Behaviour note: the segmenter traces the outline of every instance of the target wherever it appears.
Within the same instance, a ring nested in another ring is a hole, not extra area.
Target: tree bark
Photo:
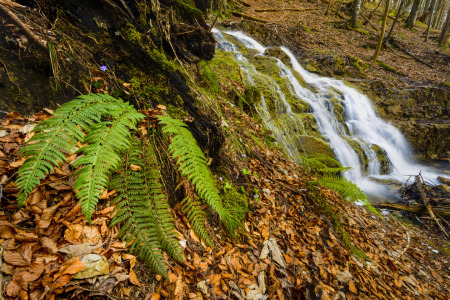
[[[439,46],[444,46],[448,43],[450,28],[450,5],[447,13],[446,20],[442,29],[438,40]]]
[[[411,29],[414,27],[418,13],[419,5],[420,7],[421,0],[414,0],[413,5],[411,9],[411,11],[407,21],[407,28]]]
[[[382,25],[378,42],[375,53],[372,59],[374,61],[376,61],[381,50],[383,42],[385,31],[386,24],[388,15],[389,13],[391,0],[387,0],[386,3],[385,9],[382,21]]]
[[[398,8],[396,16],[392,25],[386,37],[383,41],[382,48],[384,47],[386,43],[389,39],[398,20],[399,16],[401,12],[401,10],[405,2],[405,0],[401,0],[400,7]]]
[[[353,11],[352,16],[349,23],[350,27],[355,28],[357,28],[357,22],[359,15],[361,7],[361,0],[354,0],[353,5]]]
[[[436,0],[432,0],[432,2],[430,8],[430,15],[428,21],[428,25],[425,38],[425,42],[427,42],[428,41],[429,33],[433,18],[434,11]]]

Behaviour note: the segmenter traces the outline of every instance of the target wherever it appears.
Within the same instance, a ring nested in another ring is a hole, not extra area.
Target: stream
[[[405,182],[409,176],[421,173],[425,180],[436,184],[439,173],[413,160],[411,149],[406,139],[398,129],[378,117],[369,99],[355,89],[346,85],[343,81],[320,76],[309,72],[302,67],[291,51],[283,47],[279,47],[277,57],[270,56],[268,49],[244,33],[237,31],[221,31],[213,29],[217,43],[217,50],[237,63],[243,75],[246,86],[252,86],[261,91],[261,99],[256,105],[257,112],[267,129],[271,130],[276,141],[294,161],[300,162],[305,152],[305,141],[319,145],[329,145],[338,161],[345,167],[352,167],[342,175],[354,182],[375,202],[379,196],[392,199],[393,193],[386,183],[381,185],[380,181],[389,182]]]

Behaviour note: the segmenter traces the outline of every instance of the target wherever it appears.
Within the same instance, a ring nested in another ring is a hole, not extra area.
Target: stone
[[[85,269],[81,271],[74,274],[72,278],[75,279],[82,279],[91,278],[95,276],[109,274],[109,264],[106,257],[95,254],[90,254],[85,256],[80,260],[85,264]]]

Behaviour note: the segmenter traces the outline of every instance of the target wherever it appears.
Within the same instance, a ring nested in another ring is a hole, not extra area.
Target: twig
[[[428,199],[426,195],[423,187],[421,178],[421,174],[419,173],[420,174],[416,176],[416,186],[418,190],[420,198],[422,202],[425,206],[427,210],[429,215],[432,219],[436,223],[447,238],[449,238],[449,236],[445,229],[443,227],[439,220],[436,217],[433,211]]]
[[[255,21],[264,23],[268,23],[268,21],[261,19],[253,17],[248,15],[233,11],[232,14],[232,15],[245,18]]]
[[[299,12],[308,11],[319,10],[322,8],[308,8],[304,9],[298,8],[283,8],[281,9],[255,9],[255,12],[271,12],[288,11],[295,11]]]
[[[368,23],[374,30],[378,31],[378,29],[374,26],[372,22],[362,14],[360,14],[363,19],[366,20],[366,24]]]
[[[38,36],[30,29],[28,25],[24,23],[18,18],[16,14],[10,11],[4,4],[0,3],[0,11],[2,11],[7,15],[18,25],[24,30],[31,39],[35,41],[38,45],[46,50],[47,50],[47,47],[46,42],[41,40],[39,36]]]

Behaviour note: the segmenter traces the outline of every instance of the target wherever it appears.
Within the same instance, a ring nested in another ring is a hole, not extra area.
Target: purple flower
[[[256,194],[254,196],[255,200],[257,198],[259,198],[259,196],[260,195]]]
[[[219,180],[222,181],[224,179],[221,177],[219,177]]]
[[[108,69],[109,68],[105,65],[101,65],[100,68],[101,71],[107,71]]]
[[[242,157],[247,157],[247,155],[246,154],[242,154]]]
[[[239,139],[239,140],[242,144],[242,139],[240,138]]]
[[[236,178],[237,180],[239,176],[239,172],[236,176]]]

